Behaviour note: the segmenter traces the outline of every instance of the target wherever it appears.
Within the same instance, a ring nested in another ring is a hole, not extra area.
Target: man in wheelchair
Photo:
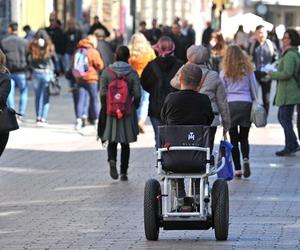
[[[186,64],[182,69],[180,76],[180,90],[177,92],[171,92],[166,98],[161,113],[161,120],[167,125],[199,125],[210,126],[214,118],[210,100],[207,95],[199,93],[200,87],[201,89],[202,72],[201,68],[195,64]],[[176,188],[178,209],[182,212],[181,208],[187,207],[188,199],[184,199],[186,196],[184,185],[184,179],[180,178],[172,180],[172,187]],[[195,190],[196,194],[199,193],[199,179],[194,179],[195,185]]]

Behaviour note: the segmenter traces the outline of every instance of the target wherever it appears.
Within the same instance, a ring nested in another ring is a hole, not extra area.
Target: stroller
[[[214,228],[215,236],[216,240],[227,240],[229,223],[229,199],[227,182],[223,179],[218,179],[214,181],[212,188],[209,187],[209,176],[214,175],[224,167],[225,163],[224,152],[219,157],[220,161],[217,166],[215,160],[216,157],[211,155],[209,144],[209,126],[172,125],[172,126],[159,126],[159,138],[160,146],[157,151],[157,161],[158,173],[163,181],[162,189],[158,180],[154,179],[150,179],[146,182],[144,192],[144,227],[147,240],[157,240],[159,236],[159,229],[162,228],[166,230],[206,230],[210,228]],[[188,184],[187,193],[185,190],[185,184]],[[186,194],[182,197],[182,193]]]

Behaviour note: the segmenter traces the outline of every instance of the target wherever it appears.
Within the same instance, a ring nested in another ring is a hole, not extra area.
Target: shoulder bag
[[[60,85],[58,77],[56,77],[50,81],[48,87],[48,91],[50,96],[55,96],[60,95],[61,91],[61,85]]]
[[[18,113],[14,112],[16,111],[6,106],[2,108],[0,108],[0,133],[7,133],[11,131],[16,130],[19,128],[18,123],[16,118],[17,113],[19,115]]]
[[[250,120],[250,121],[254,123],[256,127],[260,128],[261,127],[265,127],[267,123],[267,116],[265,108],[258,102],[258,99],[257,94],[254,88],[253,83],[252,85],[249,79],[249,83],[251,95],[253,100],[252,105]]]

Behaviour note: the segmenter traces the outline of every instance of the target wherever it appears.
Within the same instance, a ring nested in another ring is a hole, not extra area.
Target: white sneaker
[[[98,119],[95,119],[93,122],[93,126],[95,129],[96,131],[98,127]]]
[[[80,130],[82,127],[82,120],[83,119],[80,118],[76,119],[75,128],[75,130]]]
[[[40,120],[38,120],[36,124],[37,124],[38,127],[48,127],[48,124],[46,120],[44,119]]]

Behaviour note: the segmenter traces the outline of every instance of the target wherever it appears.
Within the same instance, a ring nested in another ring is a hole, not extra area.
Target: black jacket
[[[160,112],[166,96],[171,92],[176,90],[170,84],[171,80],[177,72],[179,68],[184,64],[173,56],[160,57],[159,56],[153,60],[149,63],[148,63],[143,72],[141,76],[141,83],[144,90],[150,94],[149,101],[149,106],[148,115],[160,119]]]
[[[10,78],[7,74],[1,73],[0,74],[0,108],[6,106],[8,96],[10,92],[11,86],[10,82]]]
[[[26,56],[27,42],[26,40],[14,34],[10,34],[1,40],[1,48],[5,54],[6,56],[6,65],[9,70],[11,73],[20,72],[24,72],[26,69],[27,64],[26,60]]]
[[[212,109],[210,100],[208,96],[197,92],[192,90],[181,90],[175,93],[171,93],[166,97],[161,113],[161,118],[164,123],[168,125],[204,125],[209,126],[213,122],[214,116]]]
[[[61,28],[57,27],[52,27],[50,26],[45,29],[50,37],[52,41],[55,46],[55,52],[62,55],[65,53],[66,49],[66,38],[65,34]]]
[[[82,34],[80,30],[78,29],[72,30],[74,31],[69,30],[65,32],[66,46],[66,53],[70,55],[73,55],[76,49],[76,46],[78,43],[82,38]]]
[[[93,34],[95,30],[100,29],[104,30],[106,38],[107,37],[111,36],[110,35],[110,33],[106,27],[100,22],[96,23],[95,23],[91,26],[89,31],[88,34]]]
[[[187,60],[186,53],[188,46],[188,42],[187,37],[186,37],[180,33],[179,35],[176,35],[172,33],[169,36],[173,41],[175,45],[175,47],[174,56],[178,59],[184,61],[182,62],[186,62]]]

